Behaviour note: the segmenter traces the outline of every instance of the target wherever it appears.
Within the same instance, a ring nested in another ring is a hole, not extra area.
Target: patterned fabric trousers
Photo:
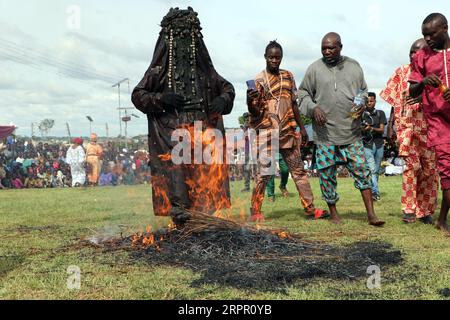
[[[301,158],[300,145],[299,145],[289,149],[280,149],[280,153],[288,167],[299,194],[302,205],[305,209],[313,205],[314,199],[310,183],[309,182],[307,172],[304,168],[303,162]],[[252,214],[256,214],[261,213],[261,209],[264,198],[264,194],[268,181],[270,180],[274,173],[270,173],[264,172],[264,166],[260,163],[258,163],[258,170],[255,179],[255,185],[252,196],[251,203]]]
[[[359,141],[353,144],[340,146],[326,145],[317,145],[315,154],[316,160],[315,165],[318,169],[320,181],[320,185],[323,198],[328,204],[336,204],[339,200],[339,196],[337,193],[337,180],[336,176],[337,170],[337,165],[341,164],[345,165],[355,182],[354,181],[355,188],[361,190],[372,189],[371,173],[369,168],[366,163],[364,147],[361,141]]]
[[[436,166],[436,157],[435,152],[424,144],[418,142],[411,145],[409,149],[410,155],[404,158],[406,165],[403,174],[401,203],[402,211],[408,214],[416,214],[416,218],[422,218],[433,214],[436,208],[439,185],[439,178]]]

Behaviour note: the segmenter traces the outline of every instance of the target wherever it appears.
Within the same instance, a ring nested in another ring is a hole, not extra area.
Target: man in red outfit
[[[433,147],[437,157],[437,161],[443,193],[440,215],[436,224],[437,228],[450,234],[449,228],[447,222],[447,217],[450,205],[450,100],[449,77],[450,55],[450,38],[448,32],[448,23],[446,17],[439,13],[432,13],[424,21],[422,25],[422,35],[429,46],[417,52],[413,59],[412,66],[412,71],[409,80],[411,84],[410,89],[410,96],[414,98],[422,95],[423,106],[425,116],[428,126],[428,147]]]

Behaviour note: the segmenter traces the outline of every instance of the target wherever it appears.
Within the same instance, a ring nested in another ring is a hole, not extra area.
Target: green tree
[[[54,125],[55,121],[52,119],[45,119],[40,122],[38,127],[42,137],[47,136],[48,134],[48,133]]]

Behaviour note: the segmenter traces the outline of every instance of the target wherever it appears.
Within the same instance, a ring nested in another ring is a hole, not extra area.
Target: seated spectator
[[[0,163],[0,189],[5,189],[5,187],[2,183],[3,179],[5,179],[6,175],[6,170],[5,170],[3,165],[4,164]]]
[[[100,175],[99,182],[99,186],[112,186],[113,184],[113,175],[109,166],[104,166]]]
[[[23,183],[19,177],[19,176],[16,175],[12,177],[12,179],[11,183],[13,188],[16,189],[23,189],[24,187]]]
[[[389,176],[400,175],[403,173],[405,164],[404,160],[401,158],[396,156],[395,152],[391,151],[390,156],[387,160],[382,162],[382,167],[384,167],[384,172],[386,176]]]
[[[123,176],[123,181],[124,185],[134,185],[135,183],[135,177],[134,173],[132,169],[128,167],[125,171],[124,178]]]

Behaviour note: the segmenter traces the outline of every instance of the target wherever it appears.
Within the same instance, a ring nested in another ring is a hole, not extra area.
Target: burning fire
[[[228,183],[229,169],[227,164],[221,161],[226,154],[224,142],[218,140],[206,130],[194,133],[194,126],[188,128],[191,135],[192,151],[201,144],[201,151],[209,156],[209,161],[204,161],[200,164],[185,164],[187,175],[185,182],[188,190],[188,194],[191,205],[188,209],[189,211],[212,215],[216,217],[234,221],[240,218],[234,218],[233,212],[228,194]],[[166,176],[152,176],[152,183],[154,212],[159,216],[169,216],[172,205],[169,196],[169,184]],[[133,246],[152,247],[159,251],[161,250],[161,243],[166,240],[161,236],[155,236],[150,225],[145,232],[138,233],[131,238]],[[234,208],[240,208],[238,214],[243,221],[247,220],[247,210],[244,209],[247,203],[242,203]],[[282,239],[292,238],[286,231],[273,231],[272,233]],[[157,157],[163,161],[172,161],[171,154],[162,154]],[[171,222],[168,227],[169,232],[176,229],[175,223]],[[260,224],[256,224],[255,228],[259,231],[263,229]],[[260,199],[261,203],[263,195],[257,195]]]
[[[158,155],[158,158],[162,161],[170,161],[172,159],[171,154],[161,154],[163,155]]]
[[[194,133],[194,127],[188,127],[191,134],[193,145],[202,145],[202,151],[208,155],[210,162],[199,164],[190,165],[193,175],[187,179],[186,183],[189,187],[189,194],[192,204],[192,209],[199,212],[220,215],[220,210],[232,207],[226,191],[229,169],[225,161],[218,162],[224,158],[226,151],[223,140],[216,140],[214,136],[209,131],[204,131],[196,135]]]
[[[132,245],[133,246],[141,246],[146,248],[149,247],[154,247],[158,252],[161,251],[161,242],[165,241],[163,236],[162,236],[157,240],[156,241],[155,236],[152,232],[152,227],[153,226],[149,225],[146,227],[146,231],[144,235],[143,231],[136,234],[131,237]],[[170,224],[169,227],[170,229]]]
[[[165,177],[159,176],[153,176],[152,179],[153,201],[154,211],[160,216],[168,216],[170,212],[172,206],[167,193],[167,183]]]
[[[287,232],[282,231],[282,232],[277,233],[278,237],[283,240],[289,238],[289,236]]]

